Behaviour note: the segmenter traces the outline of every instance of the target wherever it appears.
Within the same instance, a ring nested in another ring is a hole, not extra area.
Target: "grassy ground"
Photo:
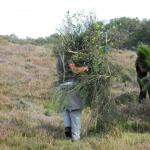
[[[110,56],[112,61],[117,63],[130,72],[131,72],[132,80],[125,83],[121,81],[113,85],[113,97],[116,101],[118,105],[118,110],[125,115],[127,123],[119,125],[125,129],[116,128],[112,131],[104,135],[101,135],[96,133],[92,133],[85,137],[84,129],[87,127],[88,118],[87,111],[83,111],[82,118],[83,125],[82,126],[82,139],[78,142],[73,143],[69,140],[65,139],[63,131],[63,123],[61,115],[56,113],[50,102],[51,95],[50,90],[52,83],[56,78],[55,67],[55,61],[50,52],[50,49],[43,47],[35,46],[28,44],[23,45],[11,44],[0,39],[0,149],[23,150],[21,149],[30,150],[35,149],[40,150],[49,149],[68,150],[72,149],[85,150],[121,150],[119,149],[125,150],[129,149],[134,150],[146,150],[150,149],[150,134],[149,136],[150,127],[149,123],[150,105],[148,101],[142,106],[137,103],[138,89],[135,76],[134,63],[136,56],[134,52],[122,51],[117,52],[113,51]]]

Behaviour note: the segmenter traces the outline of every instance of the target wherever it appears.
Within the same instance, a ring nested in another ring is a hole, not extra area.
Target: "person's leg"
[[[148,89],[149,100],[150,98],[150,78],[148,81],[148,84],[147,89],[148,87],[147,91]]]
[[[147,92],[142,90],[141,88],[140,90],[139,99],[139,103],[143,103],[144,99],[146,98],[146,94]]]
[[[148,91],[144,90],[144,84],[140,84],[142,83],[139,81],[138,82],[140,89],[139,99],[139,103],[143,103],[143,102],[146,97],[147,92]]]
[[[72,111],[71,112],[71,125],[72,137],[72,141],[75,141],[80,139],[81,125],[80,121],[81,111],[79,110],[74,110]]]
[[[150,98],[150,87],[148,90],[149,100]]]
[[[72,137],[71,130],[71,123],[70,112],[68,110],[64,110],[63,115],[64,121],[65,135],[66,137],[71,138]]]
[[[146,88],[148,92],[148,93],[150,99],[150,78],[149,80],[147,77],[146,81],[145,85],[146,83]]]

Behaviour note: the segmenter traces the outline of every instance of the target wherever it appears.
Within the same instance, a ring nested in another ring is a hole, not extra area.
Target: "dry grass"
[[[39,132],[43,128],[44,124],[50,124],[51,118],[44,115],[45,110],[43,106],[48,103],[50,95],[49,94],[52,82],[55,78],[53,74],[55,69],[54,64],[54,58],[50,58],[48,50],[43,47],[39,47],[31,45],[25,44],[27,45],[7,44],[2,43],[4,44],[0,44],[0,104],[0,124],[1,128],[0,133],[0,144],[9,149],[10,146],[15,146],[15,141],[13,144],[13,140],[19,141],[18,146],[22,144],[23,136],[25,134],[32,136],[38,136]],[[36,129],[38,127],[39,125],[39,129]],[[34,130],[35,127],[36,132]]]
[[[35,46],[29,44],[21,45],[5,43],[1,44],[0,41],[0,149],[7,149],[5,150],[14,149],[37,149],[42,150],[46,149],[65,150],[75,149],[84,150],[118,150],[122,149],[126,150],[141,149],[148,150],[150,147],[150,136],[146,133],[140,133],[122,132],[119,128],[114,128],[113,132],[107,133],[106,135],[102,136],[93,133],[87,137],[85,132],[89,122],[90,110],[84,110],[82,116],[82,137],[81,141],[73,143],[69,140],[66,140],[63,133],[63,124],[62,117],[58,114],[50,112],[49,116],[45,115],[47,107],[54,109],[50,104],[50,90],[52,83],[55,79],[55,59],[51,55],[47,48]],[[115,99],[119,104],[118,110],[128,115],[131,114],[135,114],[136,120],[140,119],[144,121],[145,116],[149,116],[150,108],[147,103],[141,108],[136,102],[138,92],[138,88],[136,82],[131,83],[133,84],[128,84],[127,87],[120,83],[114,85],[113,90]],[[115,51],[111,53],[111,59],[116,62],[122,65],[126,64],[126,68],[134,68],[134,62],[136,57],[134,52],[130,52],[126,51],[117,53]],[[141,114],[145,114],[144,116],[136,113],[136,112],[140,112]]]
[[[127,50],[112,50],[110,54],[112,62],[116,62],[125,67],[126,68],[130,68],[128,67],[134,68],[135,64],[136,57],[137,57],[135,52]]]

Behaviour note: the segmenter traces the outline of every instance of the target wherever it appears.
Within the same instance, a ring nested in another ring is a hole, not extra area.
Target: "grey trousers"
[[[81,123],[80,122],[81,111],[79,110],[75,110],[71,111],[67,110],[64,110],[63,114],[64,120],[64,125],[65,129],[67,127],[71,127],[72,139],[75,140],[79,140],[80,138]]]

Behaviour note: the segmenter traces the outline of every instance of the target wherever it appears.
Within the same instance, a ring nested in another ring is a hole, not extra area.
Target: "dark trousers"
[[[139,101],[141,103],[143,103],[143,101],[146,97],[148,91],[149,99],[150,97],[150,88],[149,87],[145,88],[146,83],[147,84],[150,84],[150,80],[146,79],[143,80],[138,78],[138,80],[137,80],[140,88]],[[141,82],[141,80],[142,80],[142,81]]]

